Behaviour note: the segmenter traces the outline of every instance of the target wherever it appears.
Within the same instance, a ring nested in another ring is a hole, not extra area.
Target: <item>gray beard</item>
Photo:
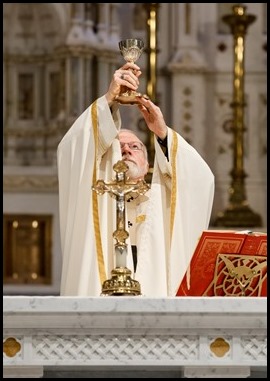
[[[135,179],[142,178],[144,177],[144,173],[143,169],[139,167],[133,162],[126,160],[125,161],[129,168],[127,172],[126,173],[127,175],[131,180]]]

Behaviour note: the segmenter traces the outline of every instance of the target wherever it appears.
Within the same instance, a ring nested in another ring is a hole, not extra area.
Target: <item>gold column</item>
[[[260,216],[252,211],[249,206],[246,198],[245,183],[246,174],[244,170],[244,147],[243,140],[245,128],[244,125],[244,109],[245,105],[244,94],[244,40],[248,26],[255,21],[256,16],[246,14],[246,7],[238,4],[232,7],[233,15],[226,15],[222,18],[225,23],[229,25],[234,39],[234,68],[233,91],[233,101],[231,104],[233,111],[233,124],[232,128],[233,136],[233,168],[230,173],[232,178],[231,186],[229,190],[229,207],[223,212],[219,213],[214,225],[226,227],[260,227],[262,223]]]
[[[153,101],[151,102],[157,103],[157,96],[156,92],[157,80],[157,55],[158,51],[157,46],[157,23],[158,11],[159,3],[149,3],[144,5],[147,12],[147,48],[145,49],[147,54],[147,80],[146,93],[148,97]],[[150,167],[150,173],[153,166],[154,160],[154,136],[149,130],[149,137],[147,142],[148,150],[148,156]]]
[[[157,99],[156,94],[157,70],[157,15],[159,3],[156,3],[145,4],[147,12],[147,46],[148,46],[146,50],[148,54],[147,57],[147,85],[146,92],[150,99],[155,103]]]

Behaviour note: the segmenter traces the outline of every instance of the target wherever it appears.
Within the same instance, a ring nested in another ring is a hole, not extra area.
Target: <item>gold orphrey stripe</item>
[[[178,141],[176,132],[174,130],[173,132],[172,141],[171,152],[172,174],[172,182],[171,199],[171,203],[170,224],[170,240],[171,242],[173,232],[174,222],[175,217],[176,201],[177,184],[176,179],[176,157],[178,145]]]
[[[92,194],[93,217],[95,236],[98,265],[101,284],[107,279],[105,269],[104,259],[103,254],[101,237],[100,232],[100,227],[98,209],[98,201],[97,197],[98,197],[97,193],[93,191]],[[97,108],[97,101],[95,101],[91,108],[91,113],[93,129],[95,145],[95,155],[94,166],[93,171],[92,184],[95,184],[97,179],[96,170],[97,157],[98,137],[98,131]]]

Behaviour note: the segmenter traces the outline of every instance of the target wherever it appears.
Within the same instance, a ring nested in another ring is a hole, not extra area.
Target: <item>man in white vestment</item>
[[[58,166],[61,242],[63,256],[61,296],[100,296],[103,282],[111,277],[111,272],[115,267],[114,239],[113,234],[116,228],[116,200],[107,193],[99,195],[91,189],[97,180],[112,181],[115,177],[113,166],[116,162],[123,159],[129,167],[127,174],[130,181],[143,179],[148,170],[147,154],[145,146],[131,130],[121,130],[121,123],[119,105],[116,100],[123,91],[128,89],[136,91],[139,85],[140,68],[135,63],[127,63],[114,73],[107,93],[98,99],[80,115],[60,142],[57,153]],[[149,129],[154,135],[155,158],[152,179],[149,190],[143,195],[135,195],[126,201],[126,229],[129,233],[128,243],[127,268],[132,271],[132,278],[140,283],[142,295],[148,297],[158,297],[175,296],[181,281],[184,276],[201,233],[208,228],[214,195],[214,177],[209,167],[196,150],[171,128],[166,125],[160,108],[151,101],[143,97],[139,97],[137,106]],[[136,257],[131,251],[136,247]]]

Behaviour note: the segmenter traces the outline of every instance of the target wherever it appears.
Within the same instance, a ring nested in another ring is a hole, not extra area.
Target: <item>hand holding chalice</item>
[[[127,62],[131,62],[133,63],[137,61],[140,57],[143,51],[144,47],[144,42],[140,39],[126,39],[119,42],[119,48],[122,55]],[[138,103],[136,97],[143,97],[147,99],[149,99],[147,95],[139,93],[133,90],[129,89],[128,89],[116,97],[116,101],[121,104],[126,105],[128,105]]]

